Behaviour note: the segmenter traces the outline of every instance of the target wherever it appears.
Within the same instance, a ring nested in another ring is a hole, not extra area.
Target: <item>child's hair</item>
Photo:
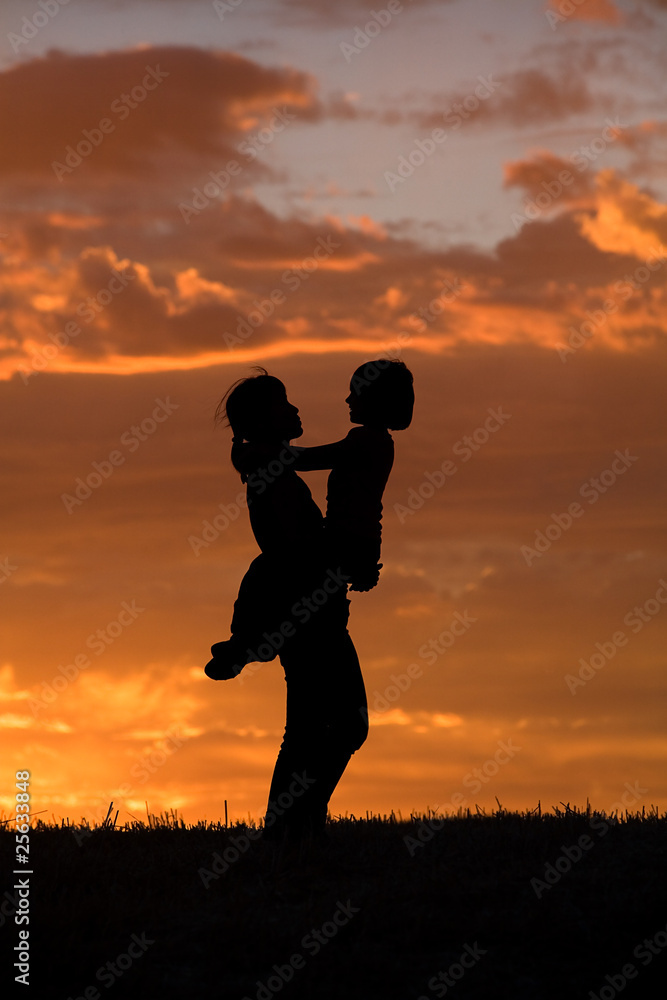
[[[411,423],[414,404],[413,374],[401,360],[383,358],[368,362],[360,366],[354,373],[351,380],[351,389],[365,405],[370,406],[386,427],[392,430],[406,429]]]
[[[267,372],[264,368],[258,366],[254,369],[259,374],[239,379],[231,385],[219,402],[215,412],[214,419],[216,425],[226,420],[232,431],[232,439],[231,460],[234,467],[241,474],[242,480],[246,481],[247,468],[243,459],[244,441],[251,441],[265,424],[268,390],[280,387],[284,393],[285,387],[281,381]]]

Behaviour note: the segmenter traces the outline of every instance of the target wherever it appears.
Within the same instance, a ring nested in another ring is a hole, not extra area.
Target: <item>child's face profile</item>
[[[359,388],[352,382],[350,388],[350,392],[345,401],[348,405],[350,409],[349,418],[351,423],[373,426],[384,426],[382,419],[378,416],[377,399],[376,394]]]
[[[387,398],[387,388],[382,376],[385,362],[380,361],[363,364],[353,373],[350,383],[350,392],[345,401],[350,408],[350,422],[376,427],[388,427],[385,416]]]
[[[349,394],[345,401],[348,405],[350,409],[349,417],[351,422],[361,424],[365,422],[368,415],[367,408],[364,403],[362,396],[354,388],[351,384]]]

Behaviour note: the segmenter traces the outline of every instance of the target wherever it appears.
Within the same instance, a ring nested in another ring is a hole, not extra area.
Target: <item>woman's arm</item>
[[[347,438],[337,442],[308,448],[292,446],[291,450],[296,456],[294,467],[296,471],[310,471],[326,469],[331,469],[342,460],[347,444]]]

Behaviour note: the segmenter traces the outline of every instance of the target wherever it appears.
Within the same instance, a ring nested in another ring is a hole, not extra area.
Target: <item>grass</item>
[[[37,819],[31,833],[31,986],[25,995],[38,1000],[114,998],[204,998],[268,1000],[276,996],[312,1000],[415,1000],[434,997],[533,1000],[603,997],[653,998],[661,994],[667,972],[667,816],[655,808],[612,816],[562,805],[548,812],[464,811],[436,822],[433,816],[340,818],[329,823],[329,842],[324,847],[280,848],[256,840],[253,825],[198,822],[187,826],[175,812],[119,825],[111,807],[105,823],[49,825]],[[3,874],[13,871],[14,832],[6,822],[0,828]],[[9,904],[2,911],[0,935],[7,953],[18,941]]]

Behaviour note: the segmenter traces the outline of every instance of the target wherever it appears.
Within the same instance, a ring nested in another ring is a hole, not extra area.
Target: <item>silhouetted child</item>
[[[342,441],[331,444],[307,448],[295,447],[297,471],[329,469],[325,530],[326,546],[331,564],[349,577],[350,588],[355,591],[368,591],[378,583],[380,569],[382,497],[393,464],[394,444],[389,430],[406,429],[411,422],[414,403],[413,376],[401,361],[379,359],[360,366],[353,374],[346,403],[350,406],[350,421],[361,426],[353,428]]]
[[[346,580],[353,591],[368,591],[378,583],[380,568],[382,497],[393,463],[394,445],[389,430],[406,429],[411,422],[414,402],[413,376],[401,361],[381,359],[361,365],[352,376],[348,402],[351,422],[362,426],[353,428],[343,440],[331,444],[307,448],[290,447],[283,451],[284,467],[273,481],[283,480],[283,485],[272,493],[279,498],[292,477],[301,482],[295,471],[332,469],[328,480],[327,509],[321,546],[316,532],[312,537],[314,563],[308,575],[318,591],[323,585],[314,566],[329,567],[330,578]],[[300,629],[305,623],[296,610],[301,595],[291,588],[276,560],[257,558],[244,576],[234,608],[231,639],[212,646],[213,658],[206,667],[208,677],[224,680],[237,675],[247,662],[272,660],[280,650],[275,637],[286,634],[287,628]],[[245,469],[256,464],[263,450],[243,445],[244,452],[236,446],[236,468],[245,454]],[[335,600],[328,599],[329,607],[316,607],[314,612],[323,618],[341,614],[340,593]],[[251,522],[259,545],[264,549],[253,519],[253,498],[248,485],[248,500]],[[272,502],[267,488],[261,491],[264,504]],[[233,431],[235,425],[229,412],[230,396],[227,411]],[[318,562],[317,550],[321,549],[322,559]],[[303,569],[299,578],[303,585]]]

